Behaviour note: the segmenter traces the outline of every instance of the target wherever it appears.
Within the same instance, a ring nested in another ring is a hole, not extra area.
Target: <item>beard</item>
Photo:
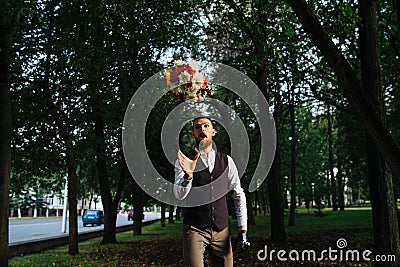
[[[207,150],[212,144],[212,140],[208,139],[209,138],[206,138],[202,139],[199,143],[199,150],[202,151]]]

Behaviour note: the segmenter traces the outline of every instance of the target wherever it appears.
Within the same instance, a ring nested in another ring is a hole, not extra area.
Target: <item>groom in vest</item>
[[[196,141],[196,148],[186,155],[179,151],[177,161],[175,165],[175,173],[174,194],[179,199],[190,199],[191,189],[197,187],[205,192],[197,195],[201,203],[209,203],[198,206],[184,208],[183,213],[184,217],[183,222],[184,226],[183,233],[183,246],[184,266],[203,267],[204,252],[207,246],[210,250],[210,258],[211,266],[233,266],[233,256],[228,224],[229,219],[226,198],[227,191],[231,191],[234,203],[236,216],[239,229],[239,233],[237,238],[243,249],[250,245],[247,236],[247,214],[245,194],[241,186],[236,165],[230,156],[215,151],[212,147],[212,139],[216,132],[210,119],[205,117],[194,118],[192,135]]]

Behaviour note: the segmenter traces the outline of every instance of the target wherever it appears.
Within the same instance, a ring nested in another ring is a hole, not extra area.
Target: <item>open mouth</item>
[[[203,133],[202,133],[198,136],[203,139],[208,137],[207,136],[207,135]]]

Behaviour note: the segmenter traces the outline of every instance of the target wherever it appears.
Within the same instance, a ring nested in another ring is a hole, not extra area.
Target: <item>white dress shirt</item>
[[[240,184],[240,180],[238,174],[237,168],[232,158],[227,154],[228,160],[228,188],[232,188],[232,195],[234,203],[236,216],[238,222],[238,226],[247,226],[247,215],[246,198],[243,190]],[[188,194],[192,187],[192,179],[188,181],[183,178],[185,174],[177,160],[175,164],[175,175],[174,190],[174,194],[176,198],[181,200],[185,198]],[[200,158],[208,169],[210,173],[214,170],[216,152],[212,149],[209,153],[200,153]],[[186,180],[185,187],[181,184]]]

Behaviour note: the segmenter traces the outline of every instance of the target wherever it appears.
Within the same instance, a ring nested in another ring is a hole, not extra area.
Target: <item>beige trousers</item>
[[[203,261],[205,249],[208,247],[210,248],[210,258],[211,266],[216,267],[222,266],[225,267],[233,267],[233,256],[230,238],[229,227],[219,231],[211,227],[204,230],[199,229],[189,225],[183,225],[183,246],[184,266],[189,267],[204,267],[204,261]]]

